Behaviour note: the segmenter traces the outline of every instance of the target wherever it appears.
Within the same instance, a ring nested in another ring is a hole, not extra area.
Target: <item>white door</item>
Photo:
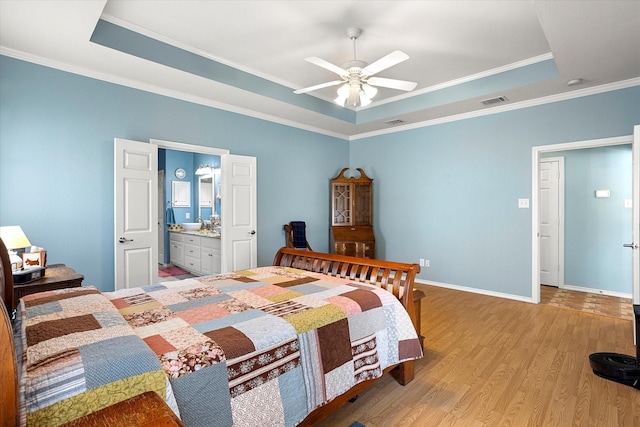
[[[158,228],[157,232],[158,236],[158,264],[165,264],[164,257],[164,249],[165,245],[164,238],[166,219],[165,220],[164,191],[164,170],[158,170],[158,196],[157,194],[158,201]]]
[[[632,249],[632,302],[634,306],[634,314],[640,304],[640,126],[634,126],[634,135],[632,145],[632,204],[632,242],[624,245]],[[637,339],[639,326],[634,315],[634,345],[638,345]]]
[[[158,154],[156,145],[135,141],[115,138],[114,147],[114,161],[115,251],[115,290],[157,283],[157,224],[158,220],[157,189],[157,168]]]
[[[256,194],[257,184],[256,157],[226,154],[221,156],[221,241],[222,249],[221,272],[224,273],[257,267],[257,199]]]
[[[640,126],[634,126],[634,136],[632,146],[632,181],[632,201],[633,205],[632,210],[632,241],[631,245],[633,261],[632,260],[633,282],[632,290],[633,296],[633,305],[640,305]]]
[[[556,158],[551,159],[547,158],[540,161],[539,181],[540,195],[540,211],[539,216],[540,224],[539,228],[540,234],[540,280],[541,284],[558,287],[560,283],[560,227],[561,223],[560,212],[561,201],[560,198],[560,160]]]

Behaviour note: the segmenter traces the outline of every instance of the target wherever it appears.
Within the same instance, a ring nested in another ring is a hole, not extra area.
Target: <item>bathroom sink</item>
[[[181,224],[185,231],[196,231],[200,229],[201,228],[201,224],[198,222],[194,222],[196,223],[183,223]]]

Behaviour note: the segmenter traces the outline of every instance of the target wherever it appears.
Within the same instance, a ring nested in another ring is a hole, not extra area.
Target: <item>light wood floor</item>
[[[640,391],[596,376],[592,373],[587,356],[595,352],[612,352],[635,355],[632,321],[541,304],[532,304],[417,284],[426,294],[422,307],[422,331],[425,336],[425,356],[416,363],[416,378],[404,388],[388,376],[360,395],[354,403],[348,403],[317,426],[322,427],[350,426],[352,422],[359,421],[367,427],[424,426],[640,426]]]

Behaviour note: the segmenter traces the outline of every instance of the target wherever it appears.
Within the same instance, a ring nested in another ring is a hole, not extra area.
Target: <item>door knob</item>
[[[124,237],[120,237],[119,239],[119,243],[133,242],[132,241],[134,240],[132,239],[128,239]]]
[[[629,244],[623,244],[623,247],[625,247],[633,249],[638,249],[638,245],[633,244],[635,243],[631,243]]]
[[[254,235],[256,234],[256,231],[255,230],[251,230],[249,234]]]

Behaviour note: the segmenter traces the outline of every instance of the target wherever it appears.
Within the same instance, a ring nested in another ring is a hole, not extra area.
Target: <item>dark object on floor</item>
[[[635,388],[640,389],[640,328],[636,327],[636,357],[622,354],[605,352],[594,353],[589,356],[590,361],[590,365],[596,375],[606,379],[624,384]],[[640,319],[640,305],[634,305],[634,314],[637,326]]]
[[[589,356],[591,366],[595,374],[603,378],[624,384],[636,388],[640,389],[640,368],[635,357],[627,355],[615,353],[594,353]]]
[[[365,427],[364,425],[359,422],[355,422],[349,427]]]

